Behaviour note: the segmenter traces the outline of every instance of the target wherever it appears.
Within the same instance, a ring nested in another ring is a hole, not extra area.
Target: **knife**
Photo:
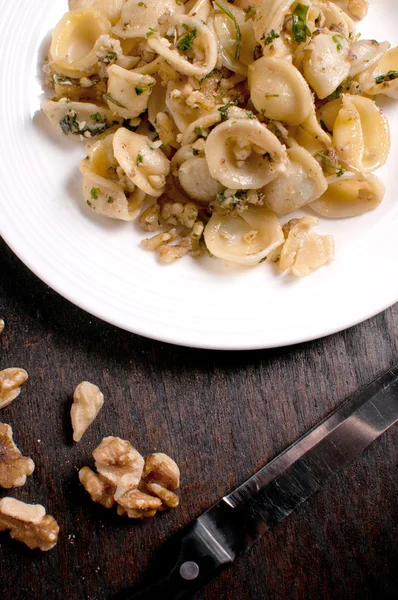
[[[176,600],[189,597],[222,570],[232,565],[238,556],[248,549],[263,535],[297,508],[324,484],[333,475],[362,453],[375,440],[398,420],[398,365],[380,376],[365,388],[347,400],[317,426],[280,454],[234,491],[196,519],[180,539],[178,557],[176,563],[165,578],[140,592],[127,596],[127,600]]]

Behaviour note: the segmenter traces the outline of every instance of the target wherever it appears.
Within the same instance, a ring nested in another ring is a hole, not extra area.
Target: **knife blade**
[[[161,597],[176,600],[189,597],[222,570],[232,565],[238,556],[248,549],[271,528],[285,518],[325,484],[327,480],[361,454],[375,440],[398,420],[398,365],[381,375],[361,391],[352,396],[314,428],[266,465],[240,486],[196,519],[179,541],[178,559],[167,576],[157,583],[135,594],[128,596],[128,600],[149,600]]]

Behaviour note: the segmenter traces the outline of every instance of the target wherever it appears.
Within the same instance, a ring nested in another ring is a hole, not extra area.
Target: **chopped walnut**
[[[162,506],[157,510],[164,510],[168,509],[175,508],[179,505],[179,499],[177,495],[173,492],[167,489],[161,485],[157,483],[147,483],[145,487],[148,492],[154,496],[160,499]]]
[[[84,433],[94,420],[104,404],[104,396],[98,387],[88,382],[82,382],[75,389],[73,397],[74,401],[71,408],[71,416],[73,431],[73,440],[76,442],[80,441]]]
[[[172,229],[168,232],[160,233],[151,238],[147,238],[141,241],[142,246],[149,250],[155,250],[159,249],[163,245],[175,240],[177,236],[176,229]]]
[[[1,317],[0,320],[0,335],[3,331],[5,326],[5,323],[3,319]]]
[[[145,463],[142,478],[145,483],[157,483],[170,490],[177,489],[180,483],[180,471],[175,461],[165,454],[163,453],[155,453],[148,455],[145,459]]]
[[[0,531],[10,530],[10,537],[24,543],[31,549],[38,548],[43,551],[47,551],[53,548],[56,544],[58,540],[59,526],[53,517],[46,514],[44,507],[40,505],[32,505],[21,502],[13,498],[5,497],[0,502]]]
[[[188,247],[181,245],[169,245],[165,244],[159,248],[159,258],[164,262],[170,264],[181,258],[185,255],[189,253],[190,249]]]
[[[160,226],[160,208],[156,203],[144,211],[139,218],[139,223],[141,227],[144,231],[156,231]]]
[[[198,216],[198,208],[191,202],[186,203],[185,205],[179,202],[167,202],[162,205],[160,212],[160,216],[165,223],[175,225],[180,224],[189,229],[193,227]]]
[[[94,450],[93,455],[97,470],[103,477],[107,481],[116,487],[115,498],[116,500],[125,493],[129,489],[138,487],[143,472],[144,464],[144,460],[140,453],[127,441],[116,437],[109,436],[103,439],[99,446]]]
[[[88,467],[84,466],[79,472],[79,478],[86,491],[90,494],[92,500],[100,504],[106,508],[111,508],[115,503],[114,496],[116,489],[113,485],[107,482],[102,476],[95,473]]]
[[[359,20],[363,19],[366,15],[368,11],[368,0],[348,0],[348,9],[349,11],[355,18]]]
[[[158,497],[152,496],[141,491],[137,489],[130,489],[121,496],[118,500],[119,505],[126,509],[143,510],[155,510],[159,509],[162,505],[162,501]]]
[[[138,519],[154,517],[156,514],[157,510],[155,509],[140,510],[134,509],[126,509],[118,504],[117,513],[120,516],[128,516],[129,518],[133,518]]]
[[[0,409],[8,406],[11,402],[17,398],[21,391],[20,387],[28,380],[28,373],[24,369],[18,368],[7,368],[7,369],[0,371]]]
[[[26,481],[26,477],[33,473],[35,465],[32,459],[23,456],[13,441],[13,434],[12,429],[8,424],[0,423],[0,487],[6,488],[19,487],[24,485]]]

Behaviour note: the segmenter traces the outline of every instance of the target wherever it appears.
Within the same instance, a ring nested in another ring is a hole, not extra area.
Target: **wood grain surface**
[[[355,328],[318,341],[282,349],[241,353],[213,352],[175,347],[138,337],[101,322],[70,304],[42,283],[0,242],[0,313],[7,326],[0,338],[0,368],[24,367],[31,375],[18,400],[0,412],[0,420],[12,425],[17,445],[36,462],[36,470],[23,487],[4,493],[29,502],[43,503],[62,527],[58,546],[48,553],[32,552],[0,533],[0,600],[111,600],[143,578],[149,566],[160,569],[155,556],[163,542],[322,419],[346,397],[398,361],[398,305]],[[195,596],[195,600],[299,600],[398,599],[398,477],[398,426],[394,426],[357,460],[262,540],[238,562]],[[142,453],[165,451],[181,465],[181,508],[138,523],[121,517],[93,503],[78,482],[79,467],[92,464],[91,452],[105,435],[117,435],[130,440]],[[69,414],[72,390],[84,379],[99,385],[106,398],[100,415],[79,444],[72,444]]]

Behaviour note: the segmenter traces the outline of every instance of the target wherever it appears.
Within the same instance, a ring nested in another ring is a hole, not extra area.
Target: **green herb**
[[[142,95],[140,94],[144,93],[145,90],[146,89],[138,86],[136,87],[135,88],[135,92],[137,96]]]
[[[100,194],[100,189],[98,188],[93,188],[95,187],[91,188],[90,193],[91,197],[95,200],[97,200]]]
[[[265,97],[266,99],[275,97],[279,97],[281,95],[279,94],[265,94]]]
[[[103,62],[107,64],[108,64],[113,61],[117,57],[117,53],[111,50],[110,50],[104,55],[103,60]]]
[[[200,151],[196,148],[192,148],[192,151],[194,156],[198,156],[200,153]]]
[[[107,202],[111,204],[114,202],[114,198],[111,196],[109,196]]]
[[[240,55],[241,45],[241,33],[239,25],[236,17],[232,14],[230,10],[225,7],[217,1],[215,1],[215,5],[223,12],[234,22],[235,26],[235,59],[239,59]]]
[[[189,30],[189,28],[187,24],[185,23],[184,22],[181,26],[187,31]]]
[[[245,111],[249,119],[254,119],[255,117],[254,113],[252,111],[248,110]]]
[[[211,71],[199,80],[199,84],[202,85],[203,82],[207,79],[218,74],[220,77],[221,78],[223,77],[221,73],[216,69],[214,69]]]
[[[107,120],[106,117],[105,117],[98,112],[92,115],[91,114],[91,119],[98,123],[106,123]]]
[[[270,33],[266,36],[264,32],[263,37],[262,35],[261,39],[263,42],[264,46],[271,44],[274,40],[280,37],[280,35],[281,34],[277,33],[273,28]]]
[[[69,110],[65,115],[59,122],[63,135],[83,135],[87,132],[92,136],[102,133],[111,127],[111,123],[110,125],[105,117],[104,120],[98,127],[90,127],[86,125],[82,128],[80,124],[77,119],[77,114],[74,110]]]
[[[327,101],[331,101],[339,98],[343,95],[342,94],[348,91],[353,80],[353,78],[349,76],[349,77],[338,86],[335,91],[330,94],[326,99]]]
[[[184,51],[192,50],[192,47],[193,41],[196,37],[196,29],[192,29],[194,30],[189,31],[185,36],[179,39],[176,45],[179,50]]]
[[[334,169],[336,172],[337,177],[341,177],[346,171],[341,165],[335,165],[331,159],[326,154],[321,152],[317,152],[315,156],[319,158],[321,162],[322,166],[326,167],[327,168]]]
[[[376,77],[375,80],[377,84],[388,82],[394,80],[398,78],[398,71],[391,70],[386,74],[384,74]]]
[[[238,204],[245,201],[247,197],[248,190],[238,190],[234,192],[234,194],[226,197],[224,189],[223,191],[218,192],[216,197],[216,201],[219,202],[222,207],[230,210],[234,210]]]
[[[138,2],[138,6],[141,7],[144,5],[144,2]]]
[[[202,138],[206,139],[208,137],[208,133],[207,132],[202,130],[200,127],[196,126],[194,129],[194,132],[197,136],[197,140],[198,138]]]
[[[235,102],[229,102],[226,104],[218,108],[219,113],[220,111],[221,117],[221,122],[226,121],[228,118],[228,110],[231,106],[235,106],[237,105],[237,101],[233,101]]]
[[[103,98],[109,101],[119,107],[122,108],[126,109],[126,107],[108,93],[103,93]]]
[[[143,158],[141,154],[138,154],[137,156],[136,163],[138,167],[142,162],[143,164]]]
[[[153,34],[157,32],[157,30],[153,28],[150,27],[148,32],[145,34],[146,38],[148,38],[152,36]]]
[[[159,139],[159,135],[157,131],[152,137],[152,141],[157,141]]]
[[[73,83],[70,78],[68,78],[62,75],[56,74],[54,74],[53,77],[55,83],[60,84],[73,85]]]
[[[264,153],[262,157],[264,158],[262,159],[268,160],[271,164],[273,161],[273,159],[270,153],[269,152],[265,152],[267,153]]]
[[[264,257],[257,263],[260,264],[266,261],[267,260],[267,256]]]
[[[294,41],[299,43],[305,41],[308,36],[311,36],[311,33],[307,26],[307,14],[310,6],[306,6],[299,3],[293,12],[292,19],[292,36]]]
[[[249,19],[254,17],[256,13],[256,9],[252,7],[248,7],[245,11],[246,15],[245,16],[245,22],[249,20]]]
[[[344,48],[343,47],[339,39],[339,38],[344,39],[349,43],[349,42],[346,37],[342,34],[335,34],[332,38],[332,39],[335,43],[337,47],[337,50],[340,51]]]
[[[90,200],[88,200],[86,201],[89,207],[92,207],[92,202],[91,204]]]

